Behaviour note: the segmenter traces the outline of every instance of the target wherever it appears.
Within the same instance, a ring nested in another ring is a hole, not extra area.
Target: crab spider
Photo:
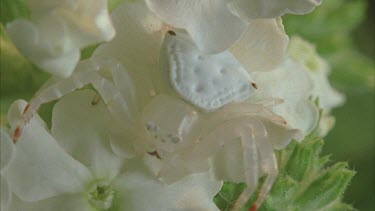
[[[97,60],[89,60],[80,64],[76,71],[70,78],[58,80],[52,79],[44,85],[34,98],[30,102],[23,114],[23,118],[14,133],[14,140],[16,141],[27,122],[42,104],[59,98],[88,84],[92,84],[107,105],[108,109],[124,128],[134,137],[135,147],[139,152],[153,156],[164,163],[157,174],[161,177],[168,178],[172,181],[187,174],[207,170],[209,166],[209,159],[222,149],[224,145],[233,143],[240,138],[243,163],[242,169],[243,179],[248,186],[234,206],[234,210],[242,207],[257,186],[259,177],[266,174],[267,178],[263,185],[253,208],[259,206],[272,186],[277,174],[277,165],[272,148],[282,148],[297,132],[286,127],[285,122],[281,117],[275,115],[260,104],[240,103],[230,104],[211,112],[203,112],[176,97],[159,94],[150,95],[151,101],[141,109],[137,109],[137,101],[132,83],[121,64],[115,61]],[[277,141],[272,131],[283,131],[282,135],[277,137]],[[128,83],[115,84],[115,80],[120,79]]]
[[[243,207],[258,185],[258,180],[262,175],[267,175],[256,200],[252,206],[251,210],[255,210],[260,206],[273,184],[278,173],[277,164],[273,149],[284,147],[293,137],[297,138],[300,134],[297,130],[287,128],[283,119],[264,108],[264,106],[244,103],[239,103],[227,105],[213,112],[199,112],[184,102],[171,98],[173,97],[160,95],[154,98],[146,108],[143,117],[150,136],[159,137],[153,141],[156,143],[156,152],[161,152],[158,159],[164,160],[164,164],[158,172],[160,177],[165,178],[170,181],[174,181],[186,174],[190,172],[197,172],[210,168],[209,160],[222,150],[226,144],[230,145],[239,141],[240,145],[239,151],[241,160],[231,160],[244,164],[236,171],[240,174],[240,181],[245,182],[248,186],[233,206],[232,210],[238,210]],[[179,137],[179,142],[170,141],[167,151],[173,148],[173,153],[165,153],[166,149],[162,145],[169,141],[162,141],[164,137]],[[230,176],[223,176],[219,173],[215,173],[218,179],[231,180]],[[211,162],[211,168],[217,168]],[[152,108],[154,112],[149,112]],[[169,146],[175,144],[176,146]]]

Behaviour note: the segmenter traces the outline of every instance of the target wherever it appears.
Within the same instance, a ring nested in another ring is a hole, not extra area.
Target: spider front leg
[[[247,187],[240,195],[233,206],[232,205],[232,210],[235,211],[240,210],[245,204],[250,197],[254,192],[258,185],[259,171],[259,160],[257,147],[254,139],[254,135],[250,129],[242,127],[239,132],[240,136],[243,153],[244,172],[245,180]]]
[[[277,177],[278,173],[277,161],[274,152],[273,147],[270,142],[268,137],[267,135],[265,136],[261,136],[255,139],[257,145],[261,160],[260,166],[263,173],[267,175],[267,177],[262,186],[256,200],[250,208],[249,211],[253,211],[257,210],[264,200],[267,194],[271,189]],[[261,121],[257,120],[259,122],[258,126],[263,128],[263,129],[267,134],[266,130],[267,131],[265,127]]]
[[[264,125],[261,121],[254,118],[249,122],[247,131],[242,131],[242,134],[247,134],[246,138],[241,139],[243,147],[244,153],[245,176],[248,178],[248,175],[246,165],[254,165],[251,162],[253,158],[249,155],[246,156],[246,152],[255,154],[254,152],[254,148],[250,148],[249,143],[255,142],[256,150],[259,154],[258,158],[259,158],[260,169],[267,177],[262,186],[259,192],[256,200],[249,209],[249,211],[256,211],[264,200],[267,194],[270,190],[277,176],[278,172],[277,168],[277,164],[272,145],[269,141],[268,134],[267,130]],[[238,210],[243,207],[251,195],[254,189],[254,184],[256,189],[257,181],[261,174],[258,174],[255,183],[252,185],[250,180],[246,179],[246,182],[248,186],[240,196],[236,203],[235,202],[234,210]],[[250,159],[250,162],[246,161]]]
[[[74,74],[69,78],[65,79],[60,79],[52,78],[46,82],[46,83],[37,93],[30,101],[23,111],[22,118],[17,124],[17,126],[13,134],[13,140],[15,144],[22,133],[23,129],[38,110],[40,106],[44,104],[58,99],[67,94],[88,84],[93,80],[91,72],[83,71],[82,72],[78,72]]]

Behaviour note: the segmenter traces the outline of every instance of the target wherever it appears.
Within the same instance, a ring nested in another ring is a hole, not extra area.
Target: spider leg
[[[78,71],[69,78],[63,79],[52,78],[47,81],[37,93],[30,101],[24,110],[22,116],[22,118],[18,124],[13,134],[13,139],[14,143],[16,143],[21,134],[23,129],[29,121],[37,111],[41,105],[56,100],[69,93],[86,85],[92,81],[92,77],[85,71]]]
[[[256,200],[249,209],[249,211],[256,211],[262,203],[265,198],[267,194],[270,190],[276,178],[278,173],[276,160],[272,146],[268,139],[268,134],[266,129],[264,125],[260,120],[254,118],[246,122],[247,129],[241,128],[241,135],[242,133],[241,139],[244,152],[243,159],[244,157],[244,164],[246,183],[249,186],[243,191],[233,207],[233,210],[238,210],[245,205],[247,201],[256,188],[258,183],[258,179],[261,174],[258,171],[259,167],[263,172],[267,174],[267,177],[261,188]],[[258,168],[258,163],[260,165]]]
[[[261,161],[260,164],[261,170],[268,175],[262,186],[259,192],[256,200],[249,209],[249,211],[253,211],[257,210],[264,200],[267,194],[271,189],[277,177],[278,173],[277,163],[273,148],[271,144],[268,139],[267,132],[266,128],[260,120],[254,120],[259,123],[252,125],[254,131],[263,131],[263,135],[260,135],[254,139],[258,148],[259,153]]]
[[[80,64],[70,78],[64,79],[59,79],[53,78],[46,82],[46,83],[30,101],[24,110],[23,115],[14,132],[13,137],[14,142],[16,143],[22,132],[22,130],[37,111],[41,105],[56,100],[73,91],[79,89],[88,84],[92,84],[108,106],[109,110],[117,120],[125,126],[131,126],[130,122],[132,118],[131,115],[135,113],[129,111],[134,102],[132,98],[127,101],[124,98],[121,93],[113,83],[98,73],[101,68],[109,68],[118,72],[122,70],[120,64],[116,63],[109,65],[111,63],[106,63],[88,60]],[[131,83],[128,88],[132,87]],[[124,96],[127,97],[131,96]]]
[[[240,133],[241,135],[241,142],[243,149],[243,155],[244,169],[245,179],[247,186],[245,189],[240,195],[234,204],[231,210],[236,211],[241,209],[246,203],[258,186],[259,168],[258,164],[259,164],[258,156],[257,147],[255,143],[252,131],[247,128],[242,128]]]

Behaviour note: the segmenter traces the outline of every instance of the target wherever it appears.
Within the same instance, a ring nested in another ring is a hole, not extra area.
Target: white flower
[[[276,104],[271,106],[272,111],[284,118],[288,126],[292,128],[299,129],[305,136],[315,128],[318,120],[319,114],[318,108],[316,106],[309,98],[311,96],[313,87],[313,82],[303,66],[297,62],[287,58],[284,63],[274,70],[269,72],[259,72],[253,74],[258,85],[258,89],[252,97],[247,100],[254,103],[260,103],[266,99],[276,99]]]
[[[207,113],[192,105],[181,100],[181,96],[175,92],[170,83],[169,72],[162,63],[160,68],[158,59],[163,56],[159,52],[165,32],[163,23],[150,12],[142,2],[127,2],[120,6],[114,11],[112,16],[118,36],[114,40],[99,47],[95,52],[90,62],[94,64],[99,64],[103,61],[110,61],[114,64],[95,67],[114,87],[108,85],[104,87],[94,86],[102,96],[107,96],[105,101],[112,113],[128,133],[133,141],[137,153],[144,156],[150,169],[164,181],[171,182],[177,181],[187,175],[212,168],[217,178],[248,183],[250,193],[255,189],[259,177],[265,174],[271,175],[265,184],[262,192],[266,193],[272,184],[277,173],[277,168],[273,153],[273,148],[280,149],[284,147],[294,138],[301,138],[299,131],[285,126],[283,119],[271,113],[260,104],[252,104],[248,103],[232,105],[225,105],[221,108],[212,110]],[[227,156],[227,163],[216,162],[220,157],[225,159],[228,154],[226,148],[237,147],[239,161]],[[274,30],[276,34],[283,31],[277,20],[258,22]],[[232,50],[241,56],[241,52],[247,53],[246,49],[251,49],[251,44],[238,47]],[[110,142],[114,146],[126,150],[129,146],[123,142]],[[189,55],[197,56],[197,51],[182,49]],[[109,86],[117,90],[122,94],[109,94],[116,92],[108,90]],[[263,49],[264,45],[254,42],[258,49]],[[175,30],[177,36],[185,34],[181,30]],[[247,33],[249,40],[256,31]],[[213,66],[221,64],[219,59]],[[265,101],[273,102],[266,96]],[[252,159],[259,155],[261,159]],[[272,50],[271,43],[267,49]],[[109,68],[122,66],[125,68]],[[116,152],[121,155],[121,149]],[[128,111],[126,116],[123,111]],[[201,55],[209,57],[213,55]],[[166,53],[163,48],[162,54]]]
[[[147,100],[149,92],[171,92],[167,80],[173,81],[172,76],[168,76],[169,68],[168,63],[174,62],[175,58],[180,58],[175,73],[183,75],[192,75],[189,80],[185,77],[173,84],[175,89],[180,87],[179,94],[204,110],[212,110],[231,102],[238,102],[248,98],[256,85],[252,85],[252,81],[250,76],[253,72],[270,70],[276,66],[283,60],[288,41],[281,23],[280,19],[256,20],[251,23],[249,28],[239,41],[228,51],[224,51],[219,54],[208,55],[199,51],[186,33],[180,30],[174,32],[177,36],[168,35],[164,23],[152,13],[141,0],[136,2],[125,2],[113,12],[112,17],[118,36],[111,42],[100,46],[94,53],[94,57],[110,59],[114,58],[121,62],[124,67],[129,70],[129,75],[135,80],[143,80],[143,83],[134,83],[136,90],[140,90],[137,95],[147,95],[141,97],[142,105]],[[207,93],[191,93],[191,89],[199,89],[199,84],[211,83]],[[218,72],[222,72],[219,67],[227,69],[228,75],[224,74],[218,78]],[[160,55],[161,44],[166,33],[165,46],[172,46],[163,48]],[[201,57],[201,64],[196,63],[196,57]],[[195,72],[194,66],[201,69],[200,73]],[[230,84],[227,79],[230,75],[233,79]],[[153,82],[148,77],[144,75],[152,75]],[[182,37],[189,41],[184,43]],[[217,83],[219,78],[223,83]],[[159,65],[159,58],[163,59]],[[197,81],[191,83],[193,79]],[[224,85],[228,87],[220,87]]]
[[[171,185],[163,184],[153,176],[139,159],[126,160],[113,154],[108,139],[112,138],[112,132],[117,133],[115,124],[102,102],[95,99],[95,92],[88,90],[83,90],[68,95],[58,102],[53,110],[52,135],[41,121],[33,118],[22,134],[15,148],[14,157],[9,163],[3,175],[9,183],[14,197],[9,207],[9,211],[16,210],[73,210],[82,211],[95,209],[102,210],[112,209],[125,210],[218,210],[211,199],[219,190],[222,183],[210,179],[207,173],[191,175]],[[9,116],[11,125],[19,119],[26,105],[25,101],[16,101],[11,107]]]
[[[251,102],[262,102],[266,97],[280,99],[280,103],[272,108],[272,111],[284,118],[289,126],[300,130],[306,135],[316,128],[319,118],[318,106],[324,110],[320,120],[319,125],[320,135],[324,136],[333,127],[334,121],[334,117],[329,114],[332,109],[342,104],[344,100],[344,96],[331,87],[328,80],[329,68],[328,64],[316,53],[314,46],[297,37],[293,37],[290,43],[288,57],[279,67],[272,71],[268,72],[257,72],[253,74],[254,81],[257,81],[258,89],[252,97],[247,100]],[[317,97],[319,100],[319,105],[314,102]]]
[[[39,67],[52,74],[61,77],[69,77],[79,60],[80,56],[80,49],[89,45],[104,41],[109,41],[114,37],[115,33],[107,9],[107,0],[97,0],[93,1],[85,0],[58,0],[27,0],[26,2],[31,11],[31,20],[18,19],[12,22],[7,25],[7,31],[13,42],[25,57],[29,59]]]
[[[229,4],[230,9],[236,14],[237,14],[242,18],[246,19],[261,18],[272,18],[276,17],[281,16],[287,13],[292,14],[306,14],[310,12],[317,6],[321,4],[321,0],[232,0]]]
[[[292,37],[289,48],[289,54],[292,59],[304,66],[304,71],[308,74],[312,81],[313,87],[310,93],[313,98],[319,98],[319,105],[323,110],[319,127],[319,131],[321,136],[325,136],[334,125],[335,121],[334,117],[330,113],[332,109],[339,106],[343,104],[345,100],[345,96],[337,91],[330,85],[328,77],[330,72],[330,68],[328,64],[316,51],[315,46],[308,42],[298,37]]]
[[[151,10],[166,23],[176,28],[181,28],[186,30],[192,38],[200,50],[206,53],[217,53],[223,51],[231,46],[247,31],[261,31],[268,30],[269,35],[264,38],[263,33],[253,33],[252,43],[260,42],[264,43],[271,42],[286,46],[287,40],[282,38],[286,34],[276,34],[273,32],[278,31],[277,26],[274,26],[276,30],[270,29],[269,26],[265,26],[261,24],[257,24],[257,20],[247,21],[243,20],[235,14],[230,11],[228,7],[228,2],[223,0],[147,0],[146,2]],[[269,36],[275,36],[277,35],[281,36],[273,40],[269,39]],[[256,53],[258,48],[253,49],[249,48],[249,50],[254,50]],[[273,54],[279,56],[277,51]],[[248,39],[246,35],[243,39]],[[279,16],[274,16],[275,18]]]
[[[83,107],[74,113],[74,109],[64,104],[65,112],[54,112],[52,134],[72,157],[80,162],[82,172],[88,171],[86,166],[90,166],[91,172],[72,177],[71,181],[77,181],[77,185],[66,185],[46,191],[55,194],[61,187],[63,192],[79,193],[87,191],[92,205],[108,207],[113,198],[111,185],[116,183],[124,159],[135,155],[144,157],[150,176],[155,175],[167,182],[176,184],[189,178],[195,173],[211,170],[218,179],[247,183],[248,188],[244,195],[250,194],[256,189],[259,177],[267,175],[256,203],[260,204],[271,187],[277,175],[277,164],[273,150],[283,148],[293,139],[299,139],[316,125],[318,109],[307,99],[313,87],[308,74],[302,70],[303,66],[289,59],[280,67],[270,72],[263,71],[272,69],[283,60],[287,41],[280,19],[256,20],[246,24],[251,25],[243,35],[229,50],[217,49],[221,53],[207,54],[199,50],[199,41],[189,29],[190,36],[181,29],[171,31],[156,15],[149,10],[143,1],[136,2],[125,2],[114,11],[113,18],[118,35],[113,41],[99,46],[92,58],[79,64],[76,71],[70,78],[46,85],[30,106],[29,112],[38,107],[38,103],[58,98],[70,91],[91,83],[106,104],[108,111],[98,111],[82,117],[90,109]],[[92,200],[97,191],[101,193],[104,186],[105,201]],[[205,93],[192,93],[192,89],[198,91],[201,83],[211,90]],[[94,188],[89,191],[72,188],[92,183]],[[92,101],[81,96],[74,102],[84,105]],[[85,152],[77,148],[90,139]],[[231,73],[227,76],[218,74],[225,68]],[[221,10],[224,5],[217,2],[212,4]],[[107,149],[110,153],[98,152],[96,149]],[[97,147],[97,143],[105,143],[108,147]],[[185,75],[179,82],[176,74]],[[192,1],[190,6],[195,4],[199,7],[200,2]],[[110,157],[97,159],[98,154]],[[163,39],[168,30],[161,50]],[[84,183],[77,178],[83,177]],[[227,86],[225,79],[230,79]],[[20,194],[16,187],[14,192]],[[271,110],[281,116],[275,115]]]

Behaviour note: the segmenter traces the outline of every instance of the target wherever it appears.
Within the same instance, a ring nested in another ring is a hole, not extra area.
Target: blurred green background
[[[375,131],[374,124],[374,68],[375,48],[374,44],[375,32],[375,1],[345,0],[323,0],[323,4],[311,14],[302,17],[290,16],[283,18],[288,35],[297,34],[316,44],[318,52],[331,63],[332,71],[330,79],[334,86],[346,95],[347,99],[346,103],[333,111],[336,121],[335,127],[325,139],[324,154],[331,154],[334,161],[347,161],[352,169],[356,169],[357,173],[345,194],[344,202],[352,204],[359,210],[370,211],[375,210],[375,148],[374,135]]]
[[[375,0],[323,0],[322,5],[309,15],[301,16],[288,15],[283,18],[286,31],[290,35],[298,35],[315,44],[318,52],[330,63],[332,68],[331,81],[336,88],[346,94],[347,100],[346,104],[334,110],[333,113],[336,118],[336,126],[325,139],[324,154],[331,154],[333,161],[348,161],[351,168],[358,172],[345,194],[345,202],[352,204],[359,210],[370,211],[375,210],[375,180],[374,103],[374,67],[375,49],[374,45],[375,29]],[[4,28],[7,22],[20,17],[28,17],[28,11],[24,6],[22,0],[1,0],[1,30],[0,34],[1,52],[0,60],[1,74],[1,124],[6,124],[5,114],[11,102],[19,98],[29,100],[35,92],[48,77],[48,75],[38,70],[19,54],[7,37]],[[52,107],[44,106],[40,113],[47,113]],[[111,0],[116,3],[121,0]]]

